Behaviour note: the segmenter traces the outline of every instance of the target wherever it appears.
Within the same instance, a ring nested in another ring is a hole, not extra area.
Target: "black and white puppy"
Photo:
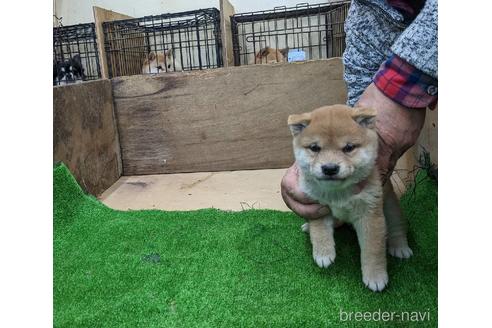
[[[82,64],[80,56],[78,54],[66,61],[53,61],[53,85],[63,85],[82,82],[86,78]]]

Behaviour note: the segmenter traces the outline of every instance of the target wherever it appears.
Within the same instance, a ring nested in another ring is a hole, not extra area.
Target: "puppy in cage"
[[[345,42],[344,25],[350,3],[350,1],[340,1],[311,5],[304,3],[288,8],[283,6],[268,10],[236,14],[231,17],[231,28],[233,39],[234,62],[236,66],[254,64],[316,60],[341,56],[345,48]],[[283,52],[283,47],[291,49],[287,52]],[[283,56],[278,56],[277,52],[281,52]]]
[[[64,85],[68,84],[79,83],[85,80],[84,68],[83,67],[80,55],[78,54],[68,60],[64,61],[58,61],[54,60],[53,65],[53,85]]]
[[[172,48],[161,52],[157,52],[157,54],[153,51],[148,54],[143,63],[142,68],[142,74],[153,74],[166,72],[179,71],[183,71],[183,68],[180,62],[174,55],[174,49]]]
[[[280,63],[287,62],[288,58],[289,48],[285,48],[281,49],[273,48],[267,46],[267,47],[260,49],[256,54],[255,59],[255,63],[258,64],[263,64]]]

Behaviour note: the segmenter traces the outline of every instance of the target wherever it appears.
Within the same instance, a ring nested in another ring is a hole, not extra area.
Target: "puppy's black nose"
[[[324,175],[331,176],[336,175],[339,171],[340,168],[338,164],[330,163],[325,165],[324,164],[321,168]]]

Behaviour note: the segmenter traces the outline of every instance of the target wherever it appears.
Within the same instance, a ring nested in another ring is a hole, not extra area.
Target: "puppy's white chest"
[[[336,192],[338,191],[328,191],[306,183],[306,180],[301,182],[301,189],[312,198],[316,200],[321,204],[329,206],[334,217],[342,221],[352,223],[355,221],[367,210],[366,203],[360,199],[359,195],[354,195],[350,192],[344,191]]]
[[[344,222],[353,223],[363,216],[367,209],[366,203],[362,201],[355,196],[355,197],[347,199],[343,202],[336,201],[326,202],[326,203],[330,208],[332,212],[333,217]],[[324,203],[322,199],[320,202]]]
[[[347,222],[351,222],[351,214],[353,214],[351,210],[344,206],[340,206],[334,205],[335,206],[330,206],[330,208],[334,217],[342,221]]]

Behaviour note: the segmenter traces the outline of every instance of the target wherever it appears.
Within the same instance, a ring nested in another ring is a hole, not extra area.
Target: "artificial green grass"
[[[240,212],[230,212],[211,209],[184,212],[148,211],[118,211],[110,209],[92,197],[84,194],[66,167],[61,165],[54,168],[54,327],[340,327],[374,327],[387,326],[410,327],[437,327],[437,186],[421,172],[415,192],[406,194],[402,200],[403,209],[410,221],[410,244],[415,256],[408,260],[400,260],[389,257],[388,268],[390,283],[383,293],[375,293],[364,287],[361,279],[359,249],[354,231],[346,226],[336,230],[337,257],[335,263],[327,269],[319,269],[312,260],[309,238],[299,229],[303,221],[294,214],[268,210],[251,210]],[[350,321],[339,311],[396,311],[408,311],[405,322],[395,316],[393,321]],[[424,321],[417,321],[413,311],[420,311]]]

